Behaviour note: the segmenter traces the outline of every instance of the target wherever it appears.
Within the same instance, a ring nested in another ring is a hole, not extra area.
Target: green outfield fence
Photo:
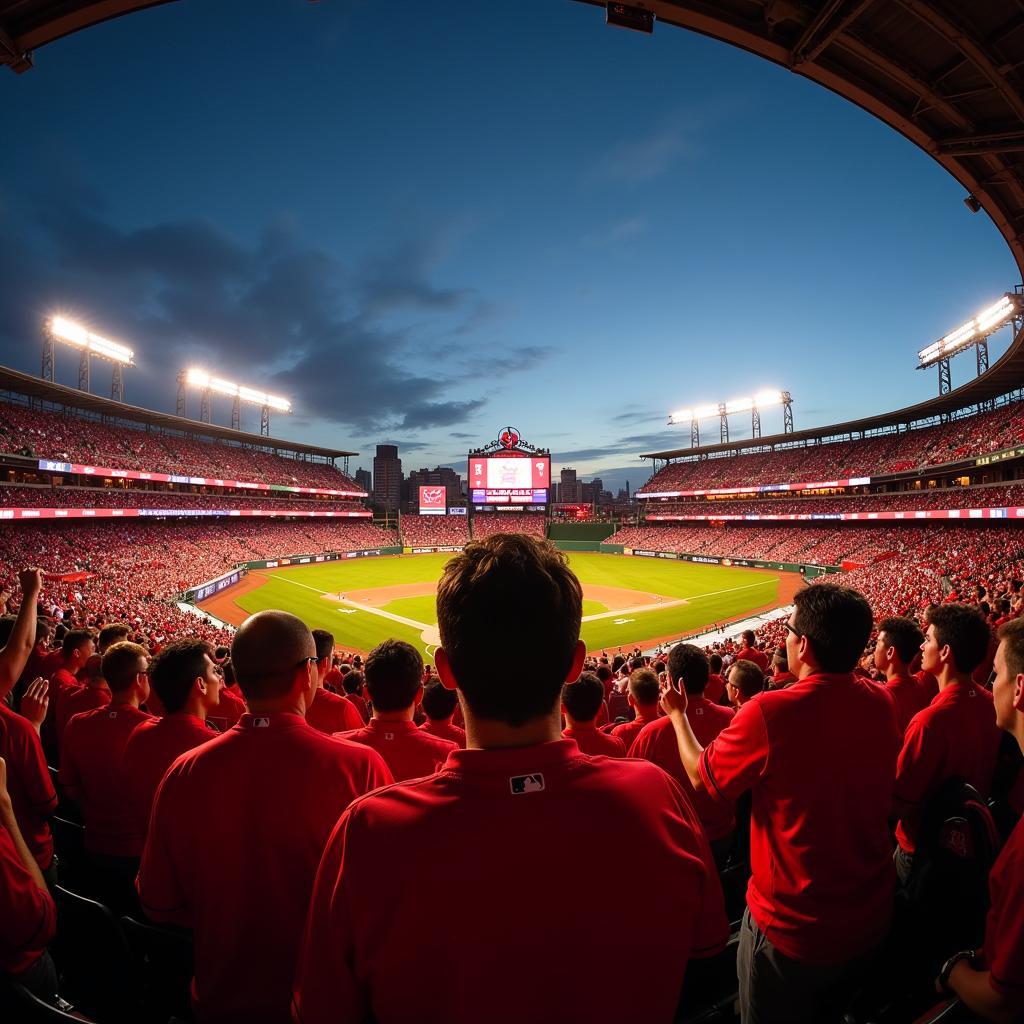
[[[628,554],[639,557],[648,557],[675,560],[684,560],[704,564],[740,567],[753,567],[800,574],[811,580],[821,575],[837,573],[842,571],[839,566],[822,566],[806,563],[776,562],[742,558],[733,558],[690,553],[669,552],[646,549],[631,549],[620,545],[600,544],[598,550],[603,553],[616,554]]]
[[[614,533],[616,528],[613,523],[557,523],[551,522],[548,531],[548,539],[561,551],[598,552],[602,550],[602,542]]]

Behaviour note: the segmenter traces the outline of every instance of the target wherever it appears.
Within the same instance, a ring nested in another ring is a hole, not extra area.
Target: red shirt
[[[382,756],[395,780],[402,781],[434,774],[445,761],[449,753],[458,749],[455,743],[441,739],[421,730],[411,721],[384,721],[374,718],[363,728],[334,735],[338,738],[372,747]]]
[[[22,862],[9,832],[0,824],[0,922],[0,973],[18,974],[28,969],[39,959],[56,930],[56,908],[50,895],[39,888]]]
[[[973,683],[950,684],[923,710],[913,717],[907,727],[899,759],[894,793],[901,816],[895,832],[901,848],[913,854],[915,848],[914,840],[919,819],[927,801],[949,778],[960,777],[977,789],[984,800],[989,797],[1002,735],[996,724],[992,694]]]
[[[913,678],[925,688],[930,700],[934,698],[939,692],[937,679],[930,673],[923,670],[914,673]]]
[[[7,785],[18,826],[28,847],[42,870],[46,870],[53,861],[53,839],[46,819],[56,808],[57,798],[38,734],[29,722],[0,701],[0,754],[7,763]]]
[[[350,701],[320,687],[317,691],[313,701],[306,713],[306,719],[309,724],[320,731],[329,734],[345,731],[360,729],[364,723],[356,708]]]
[[[763,673],[767,673],[768,667],[768,658],[763,652],[756,648],[752,648],[744,646],[734,654],[735,660],[747,660],[752,662],[758,666]]]
[[[931,698],[923,685],[913,678],[907,677],[897,677],[887,682],[886,687],[896,709],[897,718],[901,734],[905,732],[910,720],[930,703]]]
[[[73,690],[65,689],[61,696],[55,722],[58,744],[62,743],[67,724],[74,715],[106,706],[111,702],[111,692],[106,686],[100,687],[80,686]]]
[[[1018,822],[991,870],[989,881],[991,908],[987,917],[983,952],[986,965],[990,972],[990,983],[996,991],[1010,994],[1024,992],[1024,819]]]
[[[124,857],[137,857],[141,853],[144,837],[130,811],[123,762],[124,749],[133,731],[144,722],[152,720],[152,716],[130,705],[116,704],[96,709],[74,717],[67,726],[61,751],[59,781],[62,787],[81,789],[79,801],[85,825],[85,843],[87,850],[99,854]]]
[[[300,714],[280,713],[257,716],[246,714],[237,726],[177,758],[158,787],[138,880],[143,907],[151,919],[193,928],[195,946],[193,996],[197,1018],[225,1024],[278,1024],[287,1020],[289,993],[315,871],[327,839],[343,810],[357,796],[393,780],[376,752],[328,737],[309,726]]]
[[[340,1021],[423,1022],[510,1024],[525,1021],[586,1021],[590,1024],[672,1020],[689,957],[716,954],[729,935],[721,891],[701,827],[684,795],[665,774],[642,762],[588,757],[567,740],[526,747],[454,752],[435,776],[385,788],[354,802],[334,830],[318,872],[295,987],[292,1018],[301,1024],[335,1024]],[[590,897],[606,890],[608,865],[629,862],[659,881],[657,897],[605,901]],[[580,981],[608,958],[609,939],[638,938],[616,944],[616,972],[630,983],[610,986]],[[585,895],[566,912],[551,901],[559,865],[572,865],[573,890]],[[450,913],[453,892],[463,906],[477,908],[470,925]],[[424,956],[423,936],[430,935],[437,956]],[[443,962],[443,982],[438,982],[438,956]]]
[[[797,677],[792,673],[787,671],[783,672],[775,671],[772,676],[772,682],[774,687],[779,689],[784,688],[797,681]]]
[[[345,699],[352,703],[359,714],[363,724],[367,724],[370,720],[370,716],[365,699],[357,694],[346,694]],[[461,716],[461,711],[457,706],[456,711],[456,720]],[[454,724],[459,724],[457,720]]]
[[[185,713],[177,713],[142,723],[132,733],[125,747],[123,757],[123,771],[126,781],[126,793],[134,821],[134,828],[144,836],[147,832],[152,803],[159,784],[167,770],[180,755],[215,737],[217,732],[196,716]]]
[[[434,736],[454,743],[462,749],[466,749],[466,732],[449,721],[438,721],[427,718],[427,721],[419,727],[420,730]]]
[[[658,716],[657,707],[651,709],[652,713],[648,716],[644,714],[642,708],[636,718],[632,721],[615,726],[610,734],[621,741],[627,752],[631,750],[634,741],[645,726],[657,720]]]
[[[226,731],[235,725],[248,710],[243,699],[237,696],[229,688],[222,688],[219,697],[219,704],[207,714],[207,719],[217,730],[222,732]]]
[[[63,657],[57,652],[61,664],[48,675],[49,685],[48,693],[49,701],[45,717],[41,727],[41,737],[45,751],[56,760],[58,749],[57,723],[60,719],[60,707],[63,700],[80,689],[81,685],[73,674],[63,667]]]
[[[719,704],[725,692],[725,682],[721,675],[712,672],[709,676],[704,692],[704,697],[713,704]]]
[[[592,723],[588,725],[577,722],[575,727],[567,728],[561,733],[564,738],[574,740],[582,753],[593,756],[601,755],[616,758],[622,758],[626,756],[626,748],[622,740],[612,735],[602,732]]]
[[[888,819],[900,741],[892,703],[881,687],[848,674],[821,674],[808,676],[784,690],[764,692],[741,706],[730,724],[703,753],[698,766],[705,788],[731,802],[747,789],[752,791],[751,876],[746,901],[757,926],[785,956],[811,963],[837,964],[877,946],[889,928],[895,879]]]
[[[651,761],[676,779],[692,802],[709,838],[715,840],[728,836],[735,828],[734,804],[717,798],[706,791],[695,791],[680,758],[676,736],[671,719],[665,716],[646,726],[632,744],[628,756]],[[708,746],[731,721],[735,715],[732,710],[712,703],[702,697],[688,697],[687,718],[698,741],[704,747]]]

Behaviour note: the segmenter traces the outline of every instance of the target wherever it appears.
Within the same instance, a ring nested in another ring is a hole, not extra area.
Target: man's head
[[[739,635],[744,646],[752,649],[755,645],[755,633],[751,630],[745,630]]]
[[[66,632],[63,639],[61,648],[66,667],[73,674],[78,671],[95,651],[95,641],[93,631],[82,629],[74,629]]]
[[[773,668],[776,672],[783,673],[788,672],[788,661],[786,648],[783,646],[775,649],[771,663]]]
[[[883,672],[897,671],[905,675],[919,652],[925,636],[913,620],[903,617],[888,617],[881,621],[874,651],[874,667]]]
[[[1024,744],[1024,619],[1014,619],[1000,627],[998,637],[1000,642],[995,655],[995,678],[993,682],[993,694],[997,723],[1000,728],[1015,735],[1019,743]]]
[[[931,613],[929,623],[922,646],[922,669],[938,677],[944,672],[965,677],[981,664],[988,652],[991,635],[987,622],[976,608],[963,604],[951,603],[935,607]]]
[[[424,686],[422,700],[422,708],[427,717],[433,721],[446,721],[453,717],[458,701],[456,692],[445,687],[438,679],[434,678]]]
[[[660,685],[657,674],[650,669],[642,668],[632,672],[629,678],[628,701],[630,705],[643,711],[651,711],[657,708],[660,696]]]
[[[362,690],[365,682],[363,672],[352,670],[350,666],[341,666],[348,671],[343,672],[342,680],[342,684],[346,694],[362,696]]]
[[[316,648],[310,631],[300,619],[289,613],[276,610],[267,610],[252,615],[241,625],[235,635],[231,653],[236,679],[247,702],[263,704],[280,702],[289,707],[301,702],[304,710],[312,702],[317,687]]]
[[[709,669],[712,674],[720,674],[723,666],[723,660],[720,654],[714,653],[709,656]]]
[[[325,676],[331,667],[331,660],[333,656],[335,641],[334,635],[325,629],[313,629],[312,634],[316,648],[317,664],[317,669],[320,683],[322,684]]]
[[[514,727],[555,713],[564,681],[578,676],[586,651],[579,639],[583,592],[564,555],[548,543],[525,535],[498,534],[470,543],[446,565],[437,592],[438,623],[442,645],[434,660],[444,684],[461,690],[469,713]],[[523,638],[529,645],[530,662],[523,661]]]
[[[729,699],[734,706],[740,706],[764,689],[765,678],[761,670],[756,664],[745,659],[741,659],[734,664],[730,670],[727,683]]]
[[[674,646],[669,653],[668,664],[668,672],[673,683],[681,682],[687,694],[698,696],[703,694],[708,682],[710,671],[708,660],[703,650],[695,645],[682,643]]]
[[[183,639],[168,643],[155,657],[150,667],[150,681],[166,712],[171,715],[190,708],[196,711],[208,712],[218,705],[223,681],[214,659],[214,649],[203,640]]]
[[[141,704],[148,697],[150,688],[147,673],[149,665],[148,652],[140,645],[127,641],[120,641],[109,648],[103,656],[101,665],[102,675],[114,697],[128,698],[134,695]]]
[[[599,678],[593,672],[583,672],[576,681],[564,685],[562,692],[562,710],[571,724],[592,724],[600,711],[605,695],[604,687]]]
[[[104,654],[113,644],[127,639],[130,633],[130,629],[128,625],[123,623],[110,623],[101,629],[98,636],[97,650],[100,655]]]
[[[834,584],[826,583],[806,587],[794,596],[795,608],[788,621],[786,648],[790,671],[800,678],[815,672],[846,673],[853,671],[865,647],[873,625],[872,612],[865,598],[857,591]]]
[[[391,639],[384,641],[372,650],[367,658],[365,666],[365,686],[375,712],[401,712],[412,709],[421,697],[422,687],[423,661],[418,651],[411,645],[403,641]]]

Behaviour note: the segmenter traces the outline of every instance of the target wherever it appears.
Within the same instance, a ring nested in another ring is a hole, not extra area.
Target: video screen
[[[421,486],[419,488],[419,514],[424,515],[445,515],[447,511],[446,506],[446,488],[442,486]]]
[[[550,483],[550,459],[546,457],[517,457],[497,456],[493,457],[471,457],[469,461],[469,487],[472,504],[543,504],[547,502]]]

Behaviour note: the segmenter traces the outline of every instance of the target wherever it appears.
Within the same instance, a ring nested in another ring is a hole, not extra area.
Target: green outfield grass
[[[623,612],[583,623],[582,636],[591,651],[627,646],[660,637],[681,635],[716,621],[738,618],[747,611],[777,602],[778,577],[741,568],[704,565],[689,562],[570,552],[569,561],[583,584],[602,585],[659,595],[666,600],[685,599],[685,604]],[[379,610],[416,622],[414,626],[387,618],[369,610],[344,607],[321,596],[388,586],[437,581],[450,554],[358,559],[273,570],[265,586],[238,597],[236,602],[250,613],[267,608],[284,608],[301,617],[312,628],[326,628],[335,634],[338,644],[366,651],[388,636],[412,642],[430,658],[433,650],[422,638],[423,628],[437,624],[433,596],[397,598]],[[605,605],[585,599],[583,617],[609,612]]]

